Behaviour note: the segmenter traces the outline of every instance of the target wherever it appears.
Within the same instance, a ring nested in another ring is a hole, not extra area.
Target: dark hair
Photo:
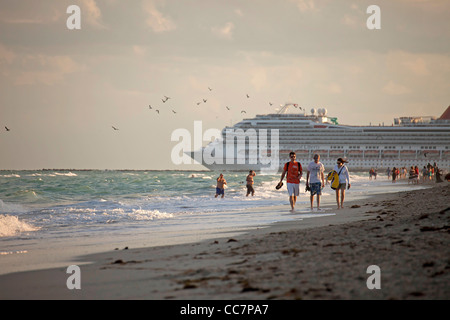
[[[291,151],[289,155],[289,156],[294,155],[296,155],[296,153],[292,151]]]

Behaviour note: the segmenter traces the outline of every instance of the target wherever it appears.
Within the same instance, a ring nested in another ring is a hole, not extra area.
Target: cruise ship
[[[428,116],[412,116],[395,118],[392,125],[378,125],[356,126],[340,124],[337,118],[328,116],[325,108],[311,109],[309,114],[296,103],[286,103],[277,113],[262,115],[243,120],[231,127],[226,127],[221,131],[222,137],[210,143],[206,147],[188,154],[195,159],[201,159],[201,163],[210,170],[223,171],[263,170],[270,166],[278,172],[289,159],[289,152],[294,151],[299,162],[304,166],[311,162],[314,154],[318,154],[327,171],[335,165],[337,158],[346,158],[350,170],[368,170],[372,168],[383,169],[397,167],[423,166],[436,163],[440,169],[450,169],[450,105],[440,117]]]

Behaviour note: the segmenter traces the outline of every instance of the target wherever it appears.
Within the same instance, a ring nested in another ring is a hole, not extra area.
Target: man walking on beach
[[[246,179],[247,183],[247,192],[246,196],[249,196],[250,192],[251,193],[253,197],[255,192],[253,186],[254,183],[253,178],[256,174],[255,173],[253,170],[250,170],[249,174]]]
[[[227,183],[223,176],[222,172],[219,177],[217,179],[217,184],[215,198],[216,198],[220,195],[222,195],[221,199],[222,198],[224,198],[224,192],[225,186]]]
[[[320,201],[321,191],[324,185],[325,185],[324,180],[324,172],[325,168],[321,162],[319,162],[320,158],[320,155],[316,154],[314,156],[314,160],[309,164],[307,168],[306,187],[310,189],[310,196],[311,210],[313,210],[313,205],[314,195],[317,195],[317,210],[320,210]]]
[[[289,199],[291,207],[291,212],[295,212],[295,205],[297,198],[299,195],[299,188],[300,180],[302,176],[302,167],[299,162],[295,161],[296,157],[295,152],[290,152],[290,162],[287,162],[284,167],[283,172],[281,176],[280,182],[281,184],[287,172],[287,187],[289,195]]]

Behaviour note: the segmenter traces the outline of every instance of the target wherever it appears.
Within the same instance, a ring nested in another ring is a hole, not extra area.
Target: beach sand
[[[240,235],[181,245],[124,249],[126,242],[117,250],[89,256],[76,260],[93,263],[81,264],[81,290],[68,290],[66,284],[69,274],[62,268],[15,273],[0,276],[0,299],[187,299],[191,300],[230,299],[450,299],[450,185],[446,182],[427,189],[387,194],[347,203],[344,209],[336,211],[335,206],[329,206],[325,212],[337,214],[318,218],[302,219],[298,213],[298,220],[274,224],[266,228],[254,229]],[[381,289],[368,289],[366,282],[371,275],[366,269],[373,264],[380,268]],[[280,208],[272,208],[288,215],[289,204]]]

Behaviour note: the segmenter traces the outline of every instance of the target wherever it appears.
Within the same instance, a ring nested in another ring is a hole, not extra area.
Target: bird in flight
[[[159,110],[156,109],[155,111],[159,114],[160,113]]]
[[[271,107],[273,105],[270,101],[269,104]]]
[[[151,105],[149,105],[149,109],[152,109]]]
[[[203,99],[203,102],[206,103],[207,101],[207,99]]]
[[[246,93],[247,98],[249,98],[251,97],[247,94]]]
[[[10,131],[10,129],[6,126],[5,125],[5,130],[8,131]]]
[[[119,129],[113,126],[112,127],[115,131],[119,130]]]
[[[211,91],[213,90],[209,87],[208,86],[209,91]]]
[[[246,113],[246,111],[244,110],[242,110],[241,113]]]
[[[173,110],[171,111],[175,114],[177,113]]]
[[[201,103],[202,102],[197,102],[197,105],[200,105]]]
[[[229,110],[231,109],[227,106],[226,105],[227,110]]]

